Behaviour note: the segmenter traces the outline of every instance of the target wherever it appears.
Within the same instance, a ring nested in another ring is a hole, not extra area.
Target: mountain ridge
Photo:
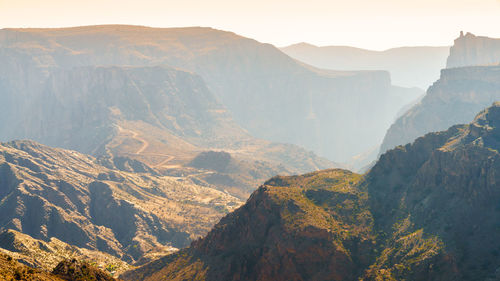
[[[385,70],[390,72],[393,85],[408,87],[417,87],[424,90],[436,80],[439,75],[439,70],[445,67],[449,48],[448,46],[408,46],[392,48],[380,51],[366,49],[348,46],[317,46],[306,43],[301,43],[279,48],[286,53],[296,59],[320,68],[346,70]]]

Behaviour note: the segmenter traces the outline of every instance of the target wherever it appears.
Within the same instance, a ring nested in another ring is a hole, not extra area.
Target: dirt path
[[[124,129],[120,126],[117,125],[117,129],[118,128],[120,132],[128,132],[132,134],[132,138],[142,143],[143,145],[133,154],[140,154],[149,146],[149,142],[146,140],[140,137],[138,133],[134,131],[128,129]]]
[[[211,174],[215,174],[215,172],[211,171],[205,171],[207,172],[203,172],[195,174],[187,175],[186,178],[194,177],[199,176]]]
[[[174,159],[175,159],[175,157],[171,155],[164,154],[158,153],[144,153],[144,152],[149,146],[149,142],[146,140],[140,137],[138,133],[134,131],[127,129],[122,128],[122,127],[117,125],[118,130],[121,132],[127,132],[131,134],[132,134],[132,138],[142,143],[142,146],[134,153],[125,153],[123,154],[136,155],[140,155],[147,156],[145,155],[155,156],[166,157],[166,159],[157,164],[152,166],[154,168],[162,167],[177,168],[182,166],[180,165],[164,165],[166,164]]]

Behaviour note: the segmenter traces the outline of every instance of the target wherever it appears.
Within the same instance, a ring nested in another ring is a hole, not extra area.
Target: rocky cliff
[[[398,147],[384,154],[368,174],[362,176],[341,170],[328,170],[300,176],[273,178],[256,191],[245,205],[222,219],[206,237],[193,243],[190,247],[122,275],[125,280],[403,280],[498,280],[500,242],[496,238],[500,234],[498,226],[500,191],[498,187],[500,162],[500,103],[496,103],[482,112],[470,124],[454,126],[446,131],[431,133],[418,139],[412,144]]]
[[[427,133],[444,130],[455,124],[466,123],[474,117],[476,113],[489,105],[495,101],[500,100],[500,67],[496,66],[479,66],[475,67],[465,67],[461,68],[445,69],[441,71],[441,78],[429,88],[425,97],[418,103],[397,119],[387,132],[381,147],[381,153],[398,145],[403,145],[413,141],[418,137]]]
[[[103,65],[148,67],[162,65],[183,69],[200,75],[211,90],[239,124],[252,135],[272,141],[299,145],[338,162],[343,161],[380,143],[384,132],[401,106],[416,98],[410,93],[401,93],[391,86],[388,72],[346,72],[322,71],[299,63],[272,46],[230,33],[207,28],[188,28],[168,29],[111,25],[56,29],[5,29],[0,31],[0,56],[3,62],[0,72],[0,83],[11,83],[1,95],[6,102],[26,102],[25,96],[40,87],[55,68],[70,69],[74,67]],[[16,118],[9,113],[15,113],[14,106],[9,106],[3,117],[7,124],[16,124]],[[13,135],[8,127],[3,135],[4,139]],[[189,87],[178,83],[178,88]]]
[[[460,37],[455,40],[453,45],[450,50],[450,54],[447,60],[447,68],[481,65],[500,65],[500,39],[480,36],[476,36],[470,33],[464,35],[461,31]]]

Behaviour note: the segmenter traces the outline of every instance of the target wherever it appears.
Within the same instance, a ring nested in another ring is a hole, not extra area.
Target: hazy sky
[[[372,49],[379,49],[408,45],[451,45],[461,30],[492,37],[500,37],[500,0],[307,0],[255,0],[251,1],[229,0],[163,0],[87,0],[83,1],[71,0],[0,0],[0,28],[9,27],[53,27],[117,23],[145,25],[158,27],[207,26],[230,31],[278,46],[282,46],[303,41],[319,45],[348,45]]]

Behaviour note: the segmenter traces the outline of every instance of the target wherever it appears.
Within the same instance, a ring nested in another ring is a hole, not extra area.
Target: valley
[[[321,47],[305,42],[282,48],[228,31],[201,26],[168,28],[137,25],[108,24],[54,28],[0,28],[0,280],[142,281],[185,280],[499,280],[500,251],[498,219],[500,147],[500,39],[461,33],[453,45],[404,47],[379,51],[336,45]]]

